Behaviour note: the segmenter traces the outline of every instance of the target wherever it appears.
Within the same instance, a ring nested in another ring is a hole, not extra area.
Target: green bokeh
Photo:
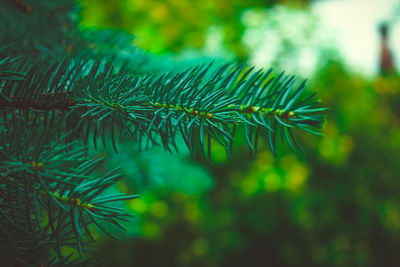
[[[115,266],[398,266],[400,259],[400,129],[399,117],[400,82],[397,76],[366,78],[347,69],[338,57],[321,47],[319,64],[315,73],[309,80],[308,86],[318,91],[324,105],[331,107],[322,137],[299,134],[300,143],[304,145],[305,153],[294,153],[282,146],[276,160],[264,147],[253,160],[245,147],[245,139],[239,137],[235,143],[235,151],[230,160],[225,159],[225,152],[216,147],[213,152],[211,164],[201,160],[193,162],[186,151],[174,156],[158,151],[139,152],[129,147],[124,147],[121,153],[110,157],[120,163],[128,179],[120,186],[122,190],[142,194],[142,198],[128,203],[137,218],[129,231],[123,246],[105,238],[99,242],[99,255],[112,261]],[[262,10],[277,2],[307,9],[306,1],[242,1],[236,0],[214,1],[82,1],[84,25],[123,28],[137,35],[137,45],[156,53],[168,53],[181,52],[188,48],[202,50],[211,27],[222,27],[223,46],[240,58],[246,58],[251,51],[246,51],[242,38],[245,27],[240,19],[245,9]],[[295,60],[293,53],[302,45],[287,39],[275,60],[276,64],[284,68],[289,59]],[[308,28],[306,33],[312,38],[312,29]],[[271,23],[270,27],[280,27]]]

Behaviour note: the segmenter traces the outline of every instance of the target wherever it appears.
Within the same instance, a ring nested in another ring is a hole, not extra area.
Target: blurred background
[[[193,160],[184,148],[179,154],[171,155],[159,149],[138,152],[132,144],[121,145],[119,155],[105,149],[99,153],[107,153],[109,167],[121,166],[126,178],[117,186],[122,190],[143,196],[126,204],[135,216],[134,222],[129,225],[122,244],[105,237],[101,238],[97,245],[99,257],[112,261],[115,266],[400,266],[400,80],[397,73],[400,68],[400,0],[201,0],[80,0],[84,27],[118,28],[135,34],[135,45],[157,56],[193,63],[214,60],[218,62],[240,61],[263,68],[273,67],[278,72],[283,70],[298,77],[298,81],[307,78],[309,89],[317,91],[323,106],[330,106],[323,138],[297,132],[305,152],[291,152],[286,146],[280,146],[276,160],[267,149],[261,150],[255,159],[251,159],[243,137],[237,136],[233,156],[227,161],[224,150],[215,146],[212,153],[213,161]]]

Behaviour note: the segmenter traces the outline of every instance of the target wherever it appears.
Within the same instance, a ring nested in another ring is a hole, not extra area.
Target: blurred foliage
[[[138,214],[138,235],[121,248],[108,240],[100,244],[101,252],[118,266],[354,266],[396,266],[400,259],[397,252],[400,247],[400,181],[398,175],[400,171],[400,131],[398,102],[400,98],[400,80],[396,77],[380,77],[371,81],[347,71],[340,62],[331,61],[322,66],[312,81],[312,88],[318,88],[323,98],[331,108],[324,137],[320,139],[304,135],[302,142],[306,144],[307,155],[281,151],[276,160],[269,152],[260,152],[255,160],[251,161],[243,146],[244,140],[238,142],[238,152],[227,162],[205,164],[215,178],[214,188],[201,192],[191,192],[180,187],[160,187],[144,190],[143,198],[139,201],[132,202],[131,208]],[[189,183],[192,173],[187,169],[182,170]],[[171,183],[175,178],[167,176]]]
[[[227,47],[240,57],[247,57],[247,52],[240,41],[245,28],[241,21],[241,16],[246,9],[261,9],[268,8],[278,3],[294,6],[304,6],[311,0],[222,0],[218,1],[208,0],[199,1],[183,0],[118,0],[114,1],[102,0],[80,0],[83,7],[83,24],[89,26],[111,27],[124,29],[134,34],[137,38],[137,45],[154,53],[171,52],[178,52],[185,48],[204,48],[207,36],[213,30],[221,31],[224,43]]]
[[[124,164],[123,171],[130,177],[130,182],[118,185],[124,190],[142,194],[142,198],[131,203],[130,207],[136,214],[136,225],[130,229],[132,237],[121,246],[104,237],[98,245],[100,254],[118,266],[398,266],[400,243],[400,120],[400,80],[397,75],[367,78],[348,70],[338,58],[321,50],[318,68],[307,86],[318,90],[326,106],[331,107],[323,138],[299,134],[306,153],[295,153],[281,149],[276,160],[268,151],[259,152],[255,160],[251,160],[243,138],[237,139],[235,152],[227,162],[223,151],[213,150],[213,163],[189,161],[189,155],[182,153],[179,158],[149,151],[139,154],[129,147],[112,159]],[[253,51],[243,52],[242,35],[247,30],[240,20],[243,10],[270,7],[275,1],[117,1],[111,2],[82,0],[85,7],[83,15],[86,23],[91,25],[121,27],[135,33],[141,46],[157,52],[179,51],[187,47],[203,48],[207,33],[212,25],[221,27],[225,45],[240,57]],[[279,51],[281,55],[293,53],[298,47],[289,46]],[[293,45],[304,46],[308,38],[305,33],[304,42]],[[275,22],[267,27],[279,27]],[[282,64],[277,55],[275,63]],[[208,171],[201,171],[201,165]]]

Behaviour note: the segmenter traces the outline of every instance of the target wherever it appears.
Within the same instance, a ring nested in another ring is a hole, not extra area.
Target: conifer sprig
[[[95,178],[93,172],[104,160],[88,158],[89,139],[93,140],[95,148],[99,138],[105,147],[110,141],[116,151],[119,140],[131,139],[139,145],[160,145],[170,151],[177,148],[177,139],[181,136],[191,153],[211,155],[211,144],[219,142],[230,154],[237,130],[243,130],[249,149],[257,151],[257,140],[265,137],[275,155],[279,139],[287,143],[292,149],[300,148],[294,135],[296,129],[318,134],[324,120],[325,108],[320,106],[314,94],[306,91],[305,82],[297,84],[292,76],[230,64],[220,66],[208,65],[170,70],[171,60],[156,60],[131,44],[133,39],[130,34],[113,30],[85,29],[80,28],[74,0],[34,1],[5,1],[1,4],[0,53],[0,260],[5,259],[10,265],[29,266],[70,266],[95,265],[90,262],[75,258],[74,253],[66,255],[62,248],[70,247],[82,254],[86,244],[94,241],[91,225],[118,239],[111,227],[123,229],[122,223],[130,219],[130,214],[115,204],[123,200],[133,199],[138,196],[107,192],[121,176],[117,169]]]
[[[80,146],[75,142],[65,142],[68,135],[59,138],[57,142],[51,141],[49,137],[55,133],[49,129],[38,128],[34,130],[25,128],[21,120],[18,127],[11,129],[3,129],[0,134],[0,159],[2,163],[0,167],[0,185],[1,189],[0,200],[0,221],[4,232],[17,232],[24,228],[23,234],[7,237],[1,242],[8,242],[15,246],[20,243],[35,244],[35,238],[43,238],[47,240],[46,249],[54,251],[62,260],[62,248],[68,246],[76,247],[81,255],[84,245],[89,241],[94,241],[89,225],[93,224],[102,231],[111,236],[118,239],[116,235],[108,230],[103,224],[111,224],[123,230],[124,228],[120,222],[127,221],[132,217],[123,208],[113,205],[117,202],[136,198],[139,196],[119,193],[113,194],[104,194],[104,191],[113,186],[121,177],[117,170],[112,171],[98,178],[94,178],[90,175],[101,163],[103,159],[91,159],[86,156],[86,149]],[[25,248],[33,250],[36,248]],[[46,214],[45,219],[42,214]]]
[[[261,130],[266,130],[268,142],[272,151],[276,153],[277,136],[292,148],[299,147],[293,132],[295,128],[316,134],[324,121],[323,109],[315,98],[315,94],[307,94],[305,82],[295,86],[295,79],[282,73],[276,76],[272,76],[272,71],[246,69],[242,66],[227,65],[215,68],[210,65],[191,68],[181,72],[156,75],[118,75],[110,64],[92,61],[76,62],[66,59],[49,65],[46,59],[28,69],[25,81],[6,81],[1,91],[0,108],[11,108],[17,110],[27,110],[32,109],[47,112],[62,112],[70,120],[66,130],[78,129],[81,137],[86,144],[91,131],[95,141],[98,135],[106,145],[106,136],[110,136],[115,150],[117,136],[130,138],[138,142],[144,137],[153,145],[157,145],[160,139],[163,146],[170,151],[175,145],[175,140],[178,135],[182,136],[188,148],[194,153],[196,146],[196,141],[200,142],[203,153],[210,154],[211,140],[215,140],[229,151],[234,137],[236,126],[243,126],[248,146],[253,151],[257,149],[257,139]]]

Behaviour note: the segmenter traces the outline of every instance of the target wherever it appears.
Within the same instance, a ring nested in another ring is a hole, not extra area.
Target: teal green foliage
[[[78,9],[73,1],[31,1],[11,0],[1,2],[0,55],[0,107],[2,116],[0,123],[0,232],[1,262],[13,266],[25,266],[94,265],[84,255],[101,232],[115,239],[119,239],[133,217],[121,203],[126,200],[140,201],[137,195],[120,180],[124,174],[114,167],[108,168],[97,143],[101,142],[103,148],[112,147],[116,153],[122,144],[135,147],[139,150],[160,147],[169,152],[181,150],[189,151],[193,157],[211,159],[214,149],[224,148],[229,157],[237,133],[245,136],[246,144],[254,155],[260,140],[265,140],[275,155],[279,141],[294,149],[299,147],[294,130],[317,134],[323,123],[326,108],[320,107],[314,93],[306,92],[305,83],[296,83],[294,77],[234,64],[217,65],[207,64],[170,69],[174,60],[160,62],[132,45],[132,38],[128,33],[111,30],[86,29],[79,26]],[[210,188],[212,184],[207,174],[192,166],[189,173],[200,176],[190,184],[180,176],[168,183],[185,183],[185,186],[173,186],[189,194],[204,191],[197,187]],[[168,212],[160,201],[153,209],[156,215]],[[171,164],[165,169],[171,176],[179,165]]]
[[[99,244],[102,255],[122,266],[138,265],[143,266],[315,266],[397,266],[400,231],[399,192],[400,188],[399,171],[400,127],[398,121],[399,77],[379,77],[371,81],[345,69],[340,62],[328,61],[312,79],[312,86],[318,88],[324,101],[331,107],[323,137],[318,139],[310,135],[302,135],[300,138],[307,154],[294,154],[281,149],[276,160],[268,151],[260,151],[255,160],[249,160],[243,146],[246,142],[244,137],[238,137],[235,150],[230,160],[204,165],[215,178],[215,185],[207,191],[194,194],[187,193],[179,188],[175,190],[158,188],[143,191],[143,197],[131,205],[132,210],[141,215],[136,236],[119,249],[113,242],[104,240]]]
[[[121,146],[119,153],[110,157],[108,165],[113,166],[119,165],[123,174],[131,179],[125,179],[126,186],[133,188],[141,188],[141,190],[157,190],[160,188],[166,190],[177,190],[192,195],[202,194],[214,186],[214,181],[210,174],[200,166],[190,160],[190,152],[184,146],[183,141],[177,143],[180,147],[179,154],[171,154],[161,148],[150,149],[140,152],[134,147],[130,146]],[[112,149],[108,149],[107,154],[113,154]]]
[[[242,131],[235,138],[233,152],[229,161],[225,160],[223,150],[218,146],[213,146],[211,163],[201,162],[214,179],[214,186],[202,192],[186,192],[182,187],[164,189],[161,185],[154,188],[136,184],[134,188],[140,188],[142,197],[129,204],[137,219],[132,237],[122,247],[110,239],[100,239],[98,254],[121,266],[327,266],[398,266],[400,243],[400,194],[399,166],[400,159],[399,90],[400,86],[398,75],[366,78],[345,67],[342,59],[325,54],[318,50],[320,63],[313,76],[309,77],[309,87],[317,89],[325,105],[331,107],[326,113],[328,117],[322,138],[299,133],[299,141],[304,147],[305,153],[292,153],[281,145],[276,159],[267,150],[260,150],[255,159],[250,160],[246,148],[246,138]],[[113,16],[108,17],[106,11],[111,9],[100,4],[87,7],[85,21],[102,24],[123,26],[123,22],[113,23]],[[140,30],[140,37],[148,36],[178,22],[176,15],[170,16],[170,21],[134,27],[128,22],[126,28]],[[137,43],[147,44],[150,49],[169,46],[174,38],[166,36],[173,33],[166,31],[165,35],[159,34],[154,38],[148,38]],[[306,39],[314,37],[310,32],[304,32],[304,42],[283,42],[287,47],[280,47],[282,56],[291,60],[297,46],[308,47]],[[156,8],[149,9],[148,13],[160,16],[158,4],[162,5],[165,1],[134,1],[139,4],[118,18],[128,18],[132,9],[145,7],[138,5],[143,2]],[[187,45],[195,41],[192,31],[199,33],[191,28],[176,37]],[[189,20],[207,15],[187,12],[181,15]],[[274,60],[282,66],[286,66],[288,61],[279,56]],[[297,29],[299,25],[292,22],[290,16],[281,18]],[[181,4],[194,1],[169,1],[166,5]],[[237,22],[222,26],[224,34],[226,28],[235,28]],[[279,33],[281,28],[270,23],[269,27],[277,27],[272,31]],[[259,140],[261,147],[269,141],[265,138]],[[105,12],[98,16],[91,10],[101,10]],[[185,169],[182,173],[188,177],[192,175]],[[129,177],[125,182],[128,188],[131,182]],[[263,35],[259,40],[271,40]],[[166,180],[170,181],[175,177],[165,176]],[[231,1],[212,1],[216,3],[226,3]],[[230,11],[233,5],[228,5],[225,10]],[[233,35],[240,35],[241,27]],[[133,180],[139,179],[144,176],[136,175]],[[224,21],[217,16],[214,21]],[[125,165],[127,173],[130,162]],[[182,49],[179,45],[171,48]]]

